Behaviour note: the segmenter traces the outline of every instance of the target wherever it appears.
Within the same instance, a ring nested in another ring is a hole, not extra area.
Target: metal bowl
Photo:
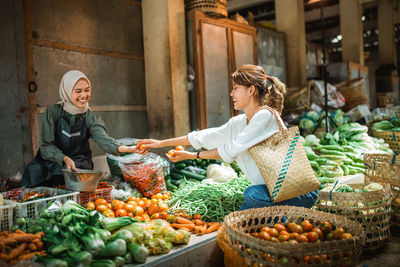
[[[62,169],[64,176],[66,187],[68,190],[86,192],[94,192],[97,188],[99,182],[103,176],[103,172],[94,170],[78,169],[77,167],[77,172],[75,172],[70,169]]]

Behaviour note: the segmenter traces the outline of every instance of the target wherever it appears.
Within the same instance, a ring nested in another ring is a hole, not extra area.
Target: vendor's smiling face
[[[250,88],[246,86],[233,83],[233,88],[230,94],[232,98],[233,105],[235,110],[243,110],[250,102],[252,95],[249,89]]]
[[[85,79],[81,79],[76,82],[76,83],[72,91],[71,97],[71,101],[75,106],[80,107],[85,107],[89,101],[91,94],[91,88],[87,80]]]

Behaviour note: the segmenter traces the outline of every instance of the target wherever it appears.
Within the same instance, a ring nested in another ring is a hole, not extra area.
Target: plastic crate
[[[13,223],[13,210],[15,206],[15,202],[13,201],[8,200],[4,199],[4,205],[2,206],[0,206],[0,232],[7,230],[9,231],[10,230]]]
[[[39,218],[40,214],[39,213],[42,208],[46,207],[48,203],[56,200],[60,201],[64,203],[68,200],[72,200],[76,202],[78,201],[78,198],[79,192],[70,192],[72,193],[62,194],[46,198],[21,203],[17,202],[16,201],[16,206],[14,209],[14,217],[17,218],[21,217],[35,219]]]
[[[111,196],[112,186],[111,186],[107,188],[96,189],[96,191],[94,192],[81,192],[79,193],[78,202],[81,206],[85,206],[88,202],[94,202],[96,199],[101,198],[105,199],[107,202],[111,202]]]

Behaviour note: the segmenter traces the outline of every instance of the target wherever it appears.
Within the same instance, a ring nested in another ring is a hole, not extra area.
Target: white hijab
[[[83,79],[81,78],[86,79],[89,85],[90,86],[91,86],[90,82],[86,76],[81,72],[77,70],[71,70],[64,74],[59,87],[59,93],[61,100],[61,101],[57,103],[63,103],[63,109],[69,113],[73,115],[85,113],[89,108],[89,104],[87,103],[85,107],[81,108],[74,105],[71,100],[72,91],[74,87],[78,80]]]

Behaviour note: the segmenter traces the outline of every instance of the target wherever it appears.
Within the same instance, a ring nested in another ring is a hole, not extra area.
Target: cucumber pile
[[[207,167],[212,164],[221,164],[222,162],[221,160],[207,159],[196,159],[192,160],[185,160],[175,163],[171,166],[171,170],[170,174],[165,177],[166,184],[168,191],[174,191],[180,186],[188,181],[199,182],[206,179]]]
[[[314,171],[318,179],[322,184],[329,183],[334,183],[338,177],[360,173],[365,173],[365,167],[363,161],[363,153],[393,153],[389,148],[388,144],[384,143],[384,140],[368,136],[367,132],[368,128],[357,123],[349,123],[341,126],[332,133],[325,134],[321,140],[312,135],[306,136],[304,144],[307,156]]]

